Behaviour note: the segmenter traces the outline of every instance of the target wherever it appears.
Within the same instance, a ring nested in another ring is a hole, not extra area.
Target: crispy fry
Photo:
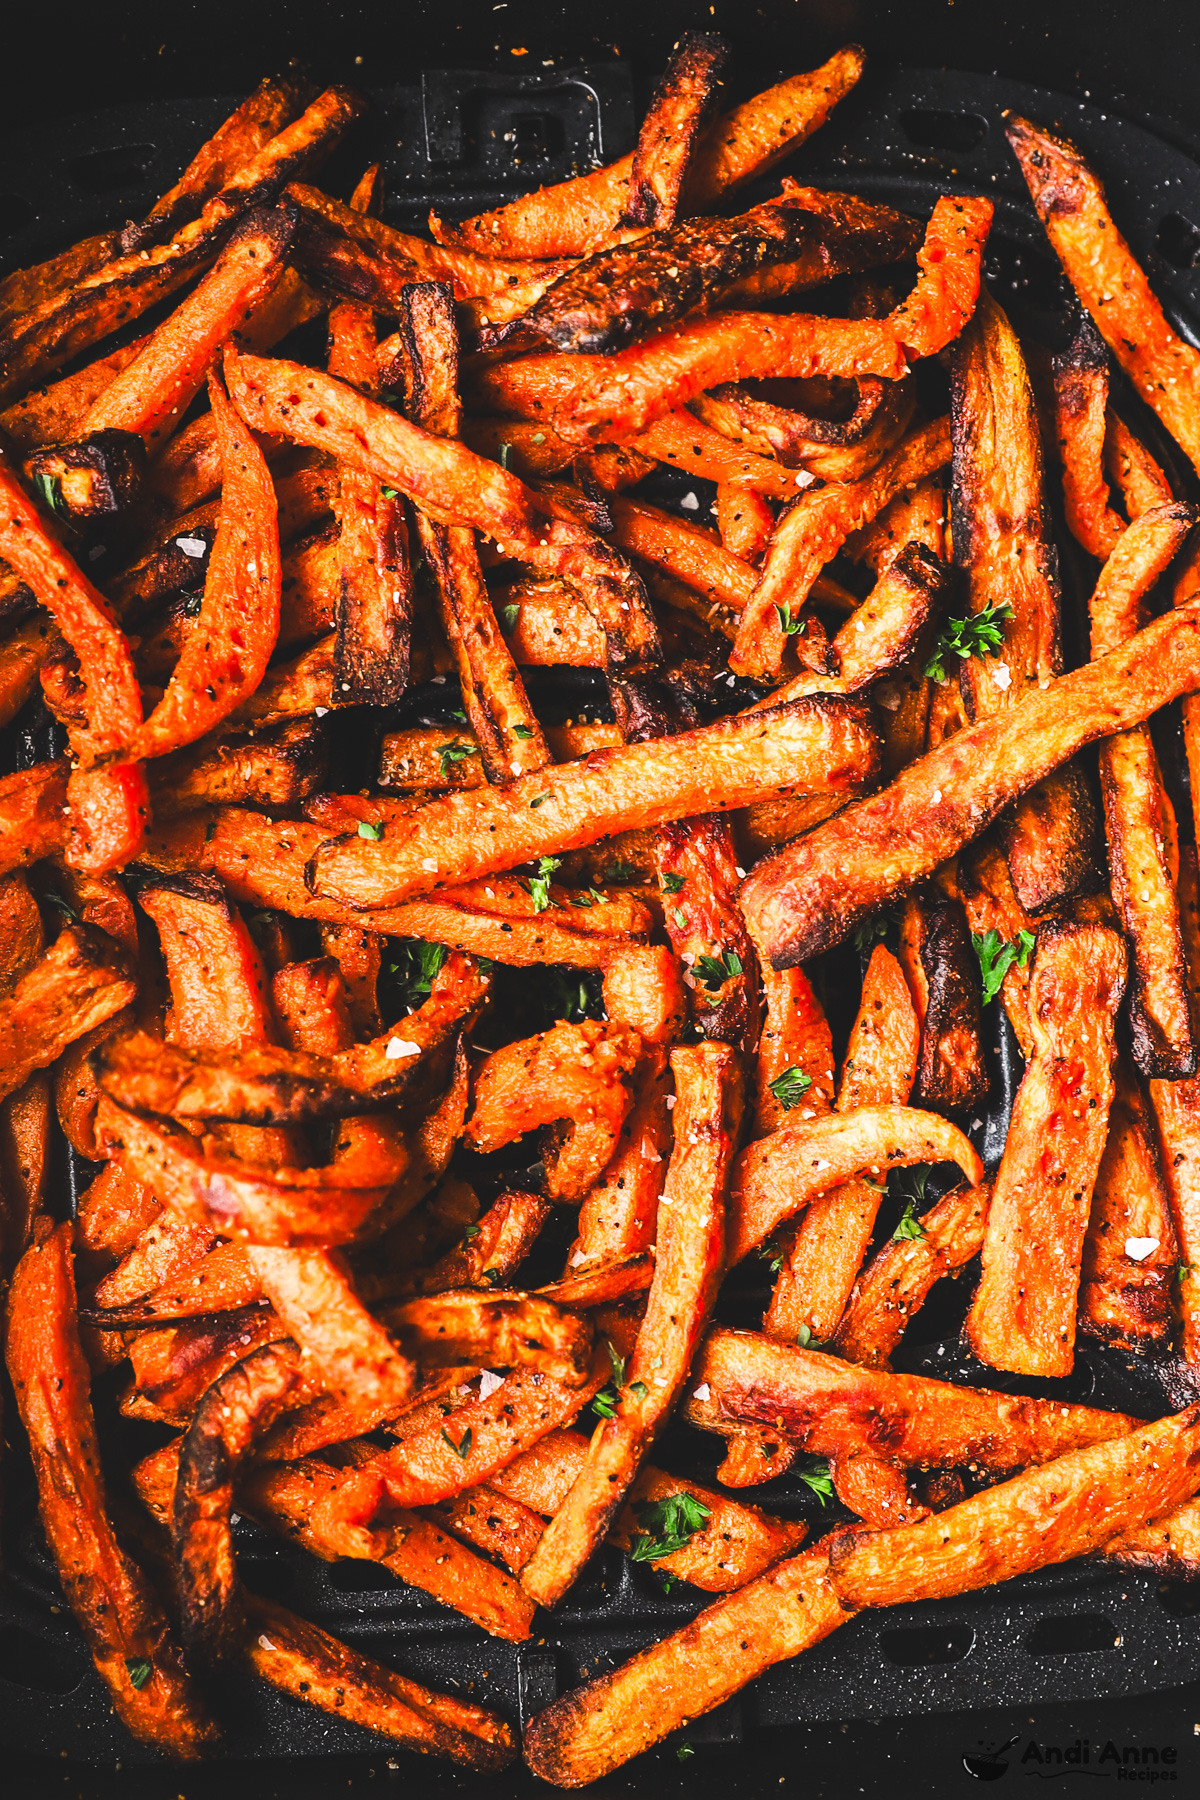
[[[1192,1499],[1150,1522],[1125,1529],[1104,1546],[1104,1555],[1121,1564],[1169,1578],[1195,1579],[1200,1570],[1200,1501]]]
[[[0,1098],[19,1089],[34,1070],[47,1067],[71,1044],[120,1012],[137,992],[124,954],[112,940],[87,925],[68,926],[0,1003]]]
[[[757,959],[736,902],[738,875],[728,820],[708,815],[662,827],[658,834],[657,860],[668,933],[674,952],[686,969],[685,982],[691,992],[691,1018],[704,1037],[737,1045],[749,1054],[758,1043],[761,1021]]]
[[[1200,680],[1199,614],[1184,608],[1147,626],[1123,647],[1030,693],[1021,703],[957,733],[903,773],[877,796],[857,803],[757,869],[742,887],[741,902],[753,935],[778,967],[800,962],[835,943],[886,900],[909,889],[982,831],[1002,808],[1095,739],[1134,726]]]
[[[556,1200],[578,1199],[595,1183],[610,1160],[632,1100],[628,1081],[641,1053],[641,1042],[635,1033],[586,1020],[577,1025],[561,1023],[539,1038],[519,1041],[493,1053],[480,1068],[475,1081],[475,1105],[466,1135],[480,1151],[494,1150],[543,1125],[561,1123],[566,1133],[545,1152],[547,1192]]]
[[[958,336],[974,312],[980,295],[982,253],[993,215],[993,203],[983,198],[943,196],[937,200],[917,257],[920,273],[916,287],[889,316],[888,323],[912,356],[919,358],[936,354]]]
[[[886,1370],[906,1327],[938,1280],[947,1274],[955,1274],[978,1253],[983,1243],[990,1194],[987,1187],[956,1186],[920,1218],[920,1235],[890,1240],[878,1252],[856,1284],[831,1341],[835,1353],[849,1362]]]
[[[593,1336],[588,1323],[544,1298],[517,1293],[463,1291],[403,1302],[384,1311],[385,1324],[397,1340],[421,1356],[424,1366],[482,1364],[503,1368],[528,1367],[541,1369],[558,1381],[581,1384],[588,1378]]]
[[[182,1441],[171,1519],[172,1540],[178,1566],[182,1635],[189,1652],[203,1663],[217,1662],[236,1650],[244,1629],[243,1604],[234,1562],[230,1517],[235,1472],[260,1436],[287,1403],[301,1379],[299,1350],[289,1340],[259,1349],[219,1378],[201,1400]]]
[[[154,332],[136,358],[105,388],[86,416],[78,435],[84,438],[108,429],[133,433],[144,439],[151,454],[170,433],[201,387],[213,355],[228,337],[239,334],[279,281],[294,234],[294,214],[279,206],[254,210],[241,220],[212,268],[189,297]]]
[[[234,171],[193,222],[183,225],[167,243],[115,256],[93,272],[26,311],[0,333],[0,357],[5,369],[0,395],[7,399],[48,375],[121,324],[130,321],[173,292],[210,260],[234,221],[253,208],[272,202],[285,184],[333,147],[361,110],[362,102],[347,89],[334,87],[319,96],[294,123],[286,126]]]
[[[132,1180],[118,1164],[108,1162],[80,1197],[76,1225],[78,1252],[85,1256],[104,1257],[109,1265],[133,1249],[142,1233],[150,1227],[161,1212],[160,1205],[149,1190]]]
[[[973,1185],[982,1178],[982,1164],[965,1138],[955,1127],[933,1114],[899,1106],[864,1106],[845,1113],[784,1126],[742,1153],[735,1167],[731,1186],[728,1260],[732,1267],[781,1224],[801,1211],[812,1199],[867,1170],[877,1179],[889,1168],[925,1162],[955,1161]]]
[[[51,1139],[51,1093],[49,1077],[40,1070],[0,1104],[0,1273],[7,1279],[30,1243],[35,1221],[43,1207],[50,1173]]]
[[[774,457],[783,469],[801,471],[790,478],[790,490],[807,487],[804,474],[828,480],[851,481],[862,479],[895,447],[912,421],[916,403],[911,384],[865,377],[846,384],[817,377],[810,381],[768,380],[752,384],[724,383],[692,400],[692,410],[722,435],[766,457]]]
[[[775,524],[775,516],[762,494],[750,488],[723,482],[718,485],[716,506],[719,532],[723,547],[742,560],[757,565],[765,551]]]
[[[1111,480],[1118,485],[1127,512],[1132,520],[1154,507],[1170,504],[1174,496],[1169,482],[1158,464],[1138,438],[1127,428],[1117,414],[1110,409],[1104,447],[1104,463]]]
[[[842,1314],[869,1242],[882,1195],[882,1183],[854,1179],[812,1199],[794,1229],[782,1234],[783,1260],[764,1322],[765,1332],[792,1341],[806,1328],[816,1341],[827,1341]],[[860,1106],[903,1105],[908,1102],[917,1070],[919,1028],[909,991],[898,963],[884,945],[876,945],[864,979],[859,1008],[849,1037],[836,1106],[842,1114]],[[828,1113],[832,1098],[832,1048],[829,1052],[829,1097],[820,1092],[813,1107],[805,1105],[815,1094],[811,1087],[803,1098],[798,1116]],[[773,977],[778,982],[803,974],[795,969]],[[775,1129],[787,1118],[781,1110]]]
[[[676,1145],[660,1204],[654,1279],[614,1418],[604,1421],[589,1446],[587,1460],[522,1573],[522,1586],[543,1606],[555,1605],[598,1545],[634,1480],[638,1467],[679,1394],[716,1293],[724,1258],[724,1196],[741,1122],[741,1076],[735,1052],[725,1045],[707,1045],[676,1049],[670,1058],[677,1091],[675,1118]]]
[[[1007,137],[1028,184],[1036,210],[1078,296],[1144,401],[1154,409],[1193,463],[1200,469],[1200,412],[1200,353],[1177,337],[1108,210],[1101,183],[1073,145],[1025,119],[1011,115],[1006,126]]]
[[[157,759],[148,768],[149,788],[155,818],[161,822],[214,805],[245,804],[285,810],[298,805],[322,785],[328,769],[328,742],[318,723],[299,717],[255,735],[200,742],[188,748]]]
[[[671,1113],[667,1103],[670,1081],[669,1060],[664,1050],[650,1053],[634,1072],[635,1096],[604,1174],[584,1197],[579,1214],[578,1236],[568,1258],[567,1272],[609,1265],[647,1249],[653,1242],[659,1201],[667,1173],[672,1136]]]
[[[868,596],[843,625],[832,643],[832,662],[850,693],[902,667],[913,655],[924,630],[947,594],[952,574],[946,564],[919,542],[911,541],[891,560]]]
[[[1091,319],[1083,313],[1066,348],[1054,357],[1053,368],[1057,440],[1062,467],[1064,505],[1068,526],[1079,543],[1090,554],[1102,562],[1114,551],[1125,525],[1110,503],[1110,492],[1103,468],[1108,394],[1108,353]]]
[[[1178,1265],[1178,1253],[1155,1130],[1143,1090],[1129,1071],[1118,1064],[1114,1099],[1109,1114],[1109,1134],[1095,1184],[1083,1252],[1078,1323],[1084,1333],[1135,1351],[1163,1343],[1173,1326],[1172,1276]]]
[[[613,521],[613,538],[624,550],[652,563],[714,603],[739,612],[747,605],[755,589],[755,570],[723,547],[711,532],[642,501],[621,498],[608,503]]]
[[[737,672],[770,678],[778,676],[789,625],[808,596],[823,565],[835,555],[850,532],[868,524],[898,492],[935,472],[947,460],[950,448],[948,421],[940,420],[921,428],[860,482],[842,485],[832,482],[797,499],[781,517],[765,557],[758,585],[742,616],[730,664]]]
[[[1152,1080],[1149,1085],[1151,1101],[1156,1115],[1162,1153],[1162,1173],[1166,1184],[1179,1252],[1179,1294],[1183,1323],[1182,1350],[1191,1365],[1200,1365],[1200,1283],[1195,1272],[1200,1263],[1200,1075],[1178,1081]],[[1193,1005],[1200,993],[1200,899],[1194,850],[1188,847],[1181,850],[1178,890],[1179,911]]]
[[[677,42],[643,120],[630,171],[629,186],[618,227],[662,228],[672,226],[694,150],[715,105],[720,74],[728,55],[728,44],[714,33],[687,32]]]
[[[913,1099],[920,1104],[957,1112],[982,1104],[990,1081],[984,1062],[977,962],[961,903],[930,886],[909,897],[900,920],[900,959],[920,1025],[921,1041]]]
[[[699,210],[771,167],[821,124],[860,75],[866,58],[857,45],[843,48],[817,70],[790,78],[721,117],[696,150],[685,193],[688,207]],[[570,181],[539,190],[499,210],[451,225],[431,215],[430,229],[440,244],[461,244],[490,257],[509,255],[536,257],[584,255],[616,225],[626,201],[633,165],[633,153],[615,163]]]
[[[107,1514],[89,1393],[90,1378],[77,1337],[71,1253],[72,1227],[46,1225],[20,1263],[8,1300],[7,1359],[21,1417],[27,1431],[37,1476],[42,1518],[63,1586],[122,1720],[134,1736],[179,1757],[192,1760],[214,1746],[217,1732],[186,1674],[165,1617],[145,1577],[119,1546]],[[135,1683],[130,1672],[135,1663],[148,1664],[149,1676]]]
[[[487,1772],[504,1768],[517,1754],[512,1728],[494,1714],[461,1699],[440,1695],[380,1664],[272,1602],[247,1595],[248,1632],[241,1653],[251,1670],[274,1686],[342,1719],[349,1719],[379,1733],[407,1749],[442,1756],[466,1768]]]
[[[766,1006],[758,1045],[755,1090],[754,1137],[765,1137],[784,1123],[789,1107],[772,1092],[772,1084],[793,1069],[808,1080],[801,1099],[801,1116],[814,1116],[828,1112],[833,1102],[834,1066],[831,1031],[823,1010],[803,970],[797,969],[779,973],[767,966],[761,970]]]
[[[1124,991],[1127,964],[1123,940],[1104,926],[1062,924],[1040,934],[1030,985],[1030,1022],[1035,1052],[1019,1090],[989,1213],[980,1284],[965,1325],[969,1341],[981,1360],[1025,1374],[1067,1374],[1073,1366],[1077,1291],[1087,1214],[1104,1147],[1113,1083],[1115,1013]]]
[[[47,615],[39,609],[20,623],[0,641],[0,729],[12,722],[37,690],[40,670],[53,652],[55,633]]]
[[[318,896],[345,900],[353,906],[386,906],[435,886],[439,878],[459,881],[511,867],[549,852],[578,848],[635,825],[654,825],[692,814],[705,795],[719,790],[725,807],[743,806],[772,788],[841,788],[869,774],[874,745],[853,704],[832,697],[800,700],[776,709],[685,733],[666,742],[650,742],[594,753],[583,761],[554,766],[512,783],[501,795],[490,789],[435,800],[414,820],[399,819],[385,829],[382,843],[334,844],[317,850],[312,863],[312,888]]]

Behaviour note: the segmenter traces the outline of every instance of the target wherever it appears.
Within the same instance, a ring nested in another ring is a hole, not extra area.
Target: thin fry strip
[[[137,994],[125,954],[111,938],[87,925],[68,926],[0,1002],[0,1098],[21,1087],[34,1070],[50,1066],[68,1047],[121,1012]]]
[[[1182,1351],[1189,1364],[1200,1367],[1200,1206],[1200,1075],[1179,1081],[1151,1080],[1149,1090],[1158,1125],[1163,1177],[1166,1184],[1179,1251],[1178,1290],[1183,1325]],[[1194,847],[1181,850],[1178,886],[1178,902],[1190,992],[1195,1006],[1200,995],[1200,886]]]
[[[565,1592],[605,1534],[636,1475],[638,1467],[679,1394],[716,1293],[724,1257],[724,1192],[740,1126],[741,1082],[735,1052],[726,1046],[708,1045],[673,1050],[671,1061],[676,1086],[675,1149],[660,1204],[655,1274],[615,1416],[603,1423],[589,1446],[588,1459],[522,1573],[522,1585],[542,1606],[553,1606]]]
[[[889,316],[888,323],[913,357],[936,355],[959,334],[972,315],[980,296],[982,254],[993,216],[993,203],[984,198],[942,196],[937,200],[917,257],[920,272],[916,287]]]
[[[728,44],[713,33],[688,32],[678,41],[652,97],[634,152],[625,205],[617,227],[663,228],[672,225],[697,138],[701,134],[715,104],[720,75],[728,55]]]
[[[1039,216],[1073,286],[1112,351],[1146,403],[1155,410],[1195,466],[1200,470],[1200,353],[1177,336],[1109,212],[1100,182],[1073,145],[1025,119],[1011,116],[1005,129]]]
[[[1200,609],[1183,608],[1147,626],[1121,648],[1030,693],[1014,707],[960,731],[903,772],[880,793],[851,807],[757,868],[742,887],[741,900],[753,935],[777,967],[801,962],[837,942],[870,913],[897,894],[905,892],[982,832],[1001,809],[1097,738],[1133,727],[1171,700],[1200,685]]]
[[[773,790],[845,788],[869,774],[875,745],[853,703],[832,697],[800,700],[771,710],[655,741],[595,752],[581,761],[553,766],[515,781],[501,793],[485,788],[437,799],[412,818],[400,818],[385,827],[381,842],[336,842],[317,850],[311,865],[311,890],[320,897],[343,900],[355,907],[385,907],[435,888],[439,882],[468,880],[552,853],[578,848],[633,825],[657,825],[696,812],[699,797],[719,792],[723,808],[743,806]]]
[[[50,1228],[48,1221],[18,1267],[8,1300],[6,1359],[34,1461],[43,1522],[61,1580],[121,1719],[136,1738],[190,1761],[214,1746],[217,1734],[200,1697],[185,1673],[165,1616],[146,1578],[119,1546],[108,1517],[89,1394],[90,1378],[76,1331],[71,1224]]]
[[[978,1254],[983,1243],[990,1194],[987,1187],[973,1188],[963,1184],[953,1189],[920,1217],[920,1235],[890,1240],[879,1251],[858,1280],[833,1335],[832,1346],[838,1356],[862,1366],[885,1369],[906,1328],[937,1281],[947,1274],[955,1274]]]
[[[1180,1261],[1159,1154],[1157,1134],[1142,1087],[1119,1061],[1116,1076],[1116,1090],[1109,1116],[1109,1133],[1093,1193],[1081,1272],[1078,1324],[1083,1333],[1137,1352],[1166,1342],[1174,1323],[1172,1281]]]
[[[1108,397],[1108,352],[1088,314],[1082,314],[1067,347],[1053,358],[1056,433],[1062,468],[1064,508],[1069,529],[1087,552],[1102,562],[1114,551],[1125,524],[1110,504],[1110,489],[1104,473],[1104,453]]]

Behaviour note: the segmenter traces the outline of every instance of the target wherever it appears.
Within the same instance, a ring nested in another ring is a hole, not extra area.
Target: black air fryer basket
[[[996,201],[987,277],[1017,320],[1053,345],[1068,319],[1069,298],[1002,133],[1010,108],[1070,135],[1105,178],[1113,211],[1181,333],[1200,343],[1200,155],[1178,112],[1200,60],[1185,6],[1116,4],[1068,22],[1034,7],[907,7],[779,4],[752,9],[610,5],[578,19],[560,7],[431,7],[313,9],[215,4],[161,20],[151,8],[123,7],[111,32],[91,14],[54,14],[27,92],[12,96],[21,127],[0,152],[0,243],[4,268],[31,263],[116,219],[140,216],[261,73],[297,54],[323,79],[354,79],[370,93],[372,113],[321,180],[340,192],[370,158],[384,162],[389,220],[420,226],[431,207],[455,217],[619,156],[631,147],[644,100],[679,29],[717,27],[733,42],[727,87],[734,98],[823,59],[838,43],[858,38],[873,56],[863,83],[785,169],[816,185],[852,188],[925,217],[941,191],[985,192]],[[737,1743],[765,1727],[1144,1695],[1200,1678],[1200,1596],[1183,1586],[1079,1561],[958,1599],[866,1614],[687,1730],[692,1744]],[[502,1644],[369,1562],[322,1564],[242,1521],[237,1544],[247,1584],[423,1681],[467,1693],[517,1721],[692,1617],[709,1598],[678,1584],[668,1595],[651,1572],[606,1548],[553,1617],[540,1615],[530,1644]],[[32,1476],[17,1454],[5,1462],[4,1572],[0,1588],[0,1752],[56,1767],[153,1761],[120,1728],[60,1591],[38,1526]],[[388,1753],[366,1733],[245,1680],[230,1683],[221,1704],[234,1792],[260,1792],[253,1765],[277,1777],[285,1759]],[[1036,1389],[1152,1416],[1186,1403],[1193,1391],[1177,1363],[1142,1363],[1085,1342],[1071,1380]],[[945,1378],[1020,1389],[1028,1385],[972,1364],[957,1335],[974,1271],[942,1284],[912,1325],[896,1366]],[[970,1132],[991,1168],[998,1160],[1021,1059],[997,1005],[989,1010],[995,1103]],[[748,1497],[817,1531],[843,1515],[786,1475]],[[32,711],[0,735],[0,774],[57,750],[46,716]],[[711,1479],[716,1449],[687,1427],[675,1427],[655,1457],[676,1473]],[[767,1296],[765,1265],[727,1284],[721,1310],[728,1323],[757,1325]],[[392,1753],[412,1792],[484,1791],[485,1783]],[[91,1174],[58,1142],[54,1203],[65,1211]],[[580,686],[536,671],[535,704],[579,706]],[[829,989],[856,995],[854,954],[843,950],[827,972]],[[657,1757],[623,1774],[620,1792],[650,1792]],[[487,1792],[506,1791],[517,1776],[488,1779]],[[1010,75],[1053,79],[1060,92]]]

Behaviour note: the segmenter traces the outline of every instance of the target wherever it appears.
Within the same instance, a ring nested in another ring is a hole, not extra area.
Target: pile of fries
[[[949,193],[925,220],[790,180],[748,210],[742,193],[822,124],[863,70],[857,47],[723,112],[721,40],[697,33],[676,46],[631,157],[419,238],[384,224],[377,168],[343,202],[311,184],[366,103],[293,74],[263,82],[148,215],[0,282],[0,724],[54,717],[64,753],[0,779],[0,1146],[7,1364],[63,1589],[133,1736],[189,1759],[219,1743],[207,1678],[229,1664],[404,1746],[490,1771],[519,1754],[509,1721],[374,1662],[243,1586],[234,1551],[234,1509],[322,1559],[367,1558],[507,1641],[527,1640],[605,1542],[717,1598],[685,1628],[549,1705],[525,1732],[530,1768],[567,1787],[609,1772],[866,1608],[957,1593],[1085,1553],[1177,1575],[1200,1570],[1200,1405],[1153,1420],[893,1371],[906,1327],[941,1278],[980,1268],[965,1340],[999,1378],[1069,1376],[1079,1335],[1200,1368],[1200,899],[1192,823],[1175,817],[1150,722],[1179,699],[1193,794],[1200,779],[1200,561],[1190,547],[1198,513],[1146,419],[1200,472],[1200,354],[1174,334],[1078,152],[1025,119],[1008,138],[1079,305],[1066,342],[1023,341],[980,278],[992,203]],[[989,1100],[983,1006],[1003,1006],[1026,1063],[995,1176],[966,1136]],[[1090,584],[1091,661],[1066,668],[1051,497],[1057,490]],[[842,1509],[818,1539],[736,1496],[795,1467]],[[756,1253],[777,1273],[760,1331],[716,1322],[724,1274]],[[712,1486],[658,1467],[654,1443],[676,1418],[724,1441]],[[563,721],[538,718],[528,671],[575,665],[604,700]],[[46,1177],[53,1119],[96,1173],[69,1222]],[[156,1426],[132,1469],[97,1439],[95,1407]],[[569,1207],[577,1212],[557,1279],[523,1279]],[[848,981],[849,1042],[837,1058],[826,1009]],[[664,467],[716,497],[662,505]],[[332,792],[353,744],[371,779]],[[898,1221],[891,1171],[923,1173]],[[554,996],[532,1033],[523,993]]]

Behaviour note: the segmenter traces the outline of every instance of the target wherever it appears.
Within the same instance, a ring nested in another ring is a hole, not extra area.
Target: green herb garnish
[[[125,1658],[125,1664],[130,1683],[134,1689],[139,1691],[145,1687],[151,1679],[153,1671],[151,1662],[145,1659]]]
[[[448,780],[450,768],[456,764],[479,754],[478,745],[466,744],[457,739],[443,746],[438,753],[439,762],[443,781]]]
[[[812,1084],[812,1077],[793,1065],[785,1070],[769,1084],[769,1091],[785,1110],[790,1110],[797,1106]]]
[[[799,1478],[803,1482],[820,1498],[822,1505],[836,1497],[828,1461],[821,1458],[812,1457],[804,1459],[807,1466],[803,1468],[797,1467],[795,1471]]]
[[[804,636],[808,623],[800,616],[793,617],[790,608],[790,604],[782,605],[777,604],[775,608],[782,631],[787,636],[799,634]]]
[[[446,946],[417,940],[409,940],[401,943],[397,960],[386,965],[388,975],[399,977],[400,1005],[409,1013],[430,996],[433,980],[444,965],[450,953]]]
[[[460,1459],[465,1461],[471,1450],[473,1438],[472,1428],[467,1427],[460,1442],[456,1444],[444,1426],[441,1430],[441,1437]]]
[[[705,988],[715,993],[728,981],[742,974],[744,968],[735,950],[728,949],[718,958],[705,955],[697,958],[694,969]]]
[[[892,1241],[918,1240],[927,1235],[926,1229],[916,1216],[916,1201],[910,1197],[906,1202],[904,1211],[892,1234]]]
[[[637,1523],[644,1528],[634,1538],[630,1554],[634,1562],[650,1562],[662,1559],[685,1547],[710,1517],[711,1509],[689,1492],[680,1492],[661,1501],[644,1503],[636,1508]]]
[[[1013,608],[1006,603],[995,605],[990,603],[968,618],[949,620],[938,636],[932,653],[922,670],[925,676],[941,684],[947,682],[946,657],[956,655],[963,660],[997,655],[1003,647],[1002,623],[1013,617]]]
[[[532,738],[534,734],[531,728],[523,725],[517,725],[513,727],[513,732],[515,737],[522,740],[528,740]]]
[[[383,825],[364,820],[359,820],[357,824],[357,836],[369,841],[380,841],[383,836]]]
[[[527,888],[533,902],[534,911],[538,913],[545,911],[552,904],[549,893],[551,876],[560,866],[561,859],[553,856],[543,856],[539,861],[536,873],[528,879]]]
[[[1036,941],[1034,935],[1027,930],[1021,930],[1015,940],[1005,943],[995,928],[984,934],[972,934],[972,941],[979,963],[983,987],[982,1000],[985,1005],[998,993],[1007,974],[1014,965],[1022,967],[1027,966]]]
[[[518,622],[520,611],[520,603],[510,603],[502,606],[500,610],[504,629],[510,633],[514,630]]]
[[[664,892],[670,895],[678,894],[686,884],[686,877],[674,872],[664,873],[661,879]]]

